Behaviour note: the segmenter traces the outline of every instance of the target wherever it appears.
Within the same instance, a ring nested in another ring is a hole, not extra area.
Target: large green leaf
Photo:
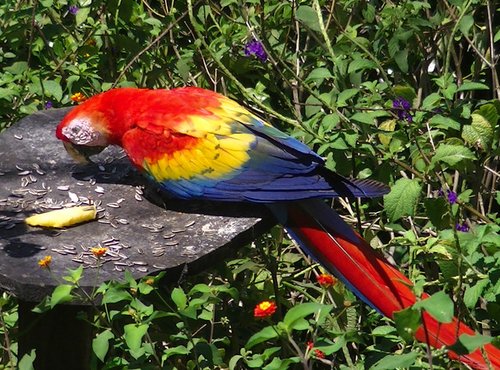
[[[460,145],[440,144],[436,150],[435,155],[432,157],[431,162],[434,165],[438,163],[444,163],[452,167],[456,165],[465,160],[474,160],[475,157],[471,150],[466,147]]]
[[[283,317],[283,322],[287,330],[290,332],[293,330],[304,330],[309,327],[308,323],[304,319],[308,316],[315,313],[319,313],[323,316],[329,313],[333,307],[331,306],[318,303],[314,302],[310,302],[294,306],[286,313],[284,319]]]
[[[400,368],[407,368],[413,364],[417,358],[419,356],[417,352],[408,353],[399,355],[387,355],[377,362],[374,366],[370,367],[370,370],[386,370]]]
[[[313,30],[319,32],[321,31],[317,14],[311,6],[306,5],[302,5],[297,8],[296,14],[296,18],[303,23],[308,27]]]
[[[392,222],[404,216],[413,216],[418,202],[421,191],[421,185],[419,179],[410,179],[402,178],[397,181],[391,189],[390,193],[384,196],[384,204],[387,215]]]
[[[472,121],[471,125],[464,126],[462,133],[462,137],[468,144],[476,146],[486,150],[490,147],[494,137],[494,129],[499,117],[496,109],[493,104],[485,104],[478,110],[471,114]]]
[[[105,361],[105,357],[109,349],[109,340],[113,339],[114,335],[111,330],[112,329],[107,329],[99,334],[93,339],[92,343],[92,347],[95,354],[97,358],[103,362]]]
[[[434,294],[428,298],[422,300],[416,303],[413,307],[417,309],[423,309],[426,311],[438,321],[442,323],[449,323],[453,320],[454,309],[453,302],[449,296],[445,292],[441,291]]]

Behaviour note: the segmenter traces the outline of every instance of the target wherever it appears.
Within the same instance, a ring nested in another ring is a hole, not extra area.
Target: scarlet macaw
[[[350,180],[326,169],[323,159],[302,143],[268,124],[234,101],[217,93],[193,87],[168,90],[154,90],[127,88],[111,90],[93,97],[71,111],[57,127],[56,135],[64,144],[69,153],[78,159],[87,158],[109,145],[117,145],[123,148],[131,161],[139,170],[169,193],[179,198],[224,201],[244,201],[266,203],[290,234],[304,250],[345,283],[362,300],[391,319],[395,312],[411,306],[417,299],[412,290],[413,283],[377,253],[331,209],[320,199],[340,196],[359,197],[377,197],[388,192],[386,185],[370,180]],[[454,344],[461,334],[475,334],[472,330],[456,319],[449,323],[439,323],[429,314],[423,313],[423,326],[416,333],[417,339],[438,348]],[[472,353],[460,356],[450,350],[449,355],[476,369],[489,368],[479,349]],[[500,368],[500,351],[490,344],[484,347],[493,368]]]

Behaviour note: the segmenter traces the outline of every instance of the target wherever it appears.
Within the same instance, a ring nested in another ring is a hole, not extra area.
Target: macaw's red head
[[[67,152],[76,160],[80,162],[88,162],[90,156],[97,154],[110,144],[110,113],[104,103],[102,93],[89,99],[69,112],[64,118],[58,126],[56,130],[56,135],[58,139],[62,140]]]

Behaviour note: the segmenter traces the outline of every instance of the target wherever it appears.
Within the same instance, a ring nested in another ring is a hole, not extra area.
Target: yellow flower
[[[99,258],[105,255],[108,249],[109,248],[101,247],[93,247],[92,249],[91,247],[91,252],[95,257]]]
[[[50,266],[50,262],[51,263],[52,258],[49,254],[49,256],[46,256],[39,260],[38,263],[41,268],[47,268],[47,270]]]
[[[71,96],[71,100],[75,102],[80,103],[86,100],[87,99],[81,92],[77,92]]]

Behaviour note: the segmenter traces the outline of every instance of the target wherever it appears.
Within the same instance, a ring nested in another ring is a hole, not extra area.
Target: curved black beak
[[[63,143],[66,150],[71,157],[76,161],[82,163],[86,163],[93,162],[90,160],[90,156],[98,154],[106,147],[102,146],[88,146],[72,144],[72,143],[64,141]]]

